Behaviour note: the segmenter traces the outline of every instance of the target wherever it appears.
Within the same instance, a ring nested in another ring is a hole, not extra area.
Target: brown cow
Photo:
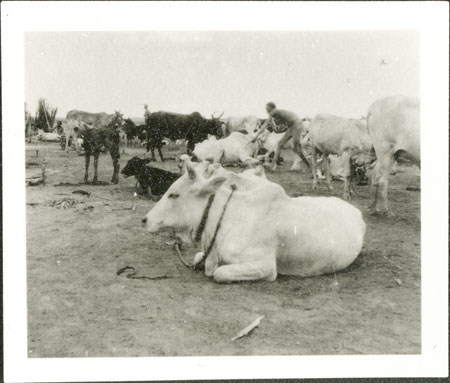
[[[85,175],[84,179],[86,183],[88,179],[88,170],[90,162],[90,156],[94,155],[94,174],[93,183],[98,182],[98,159],[103,147],[109,150],[113,163],[114,170],[111,182],[117,184],[120,166],[119,162],[120,154],[119,148],[120,142],[119,128],[120,128],[122,121],[122,116],[116,112],[112,121],[106,127],[94,128],[91,124],[83,127],[82,132],[83,144],[85,151]]]
[[[108,126],[119,113],[116,110],[115,114],[99,113],[92,113],[76,110],[72,110],[67,113],[66,120],[66,126],[64,130],[66,139],[66,147],[65,145],[66,153],[68,150],[69,138],[72,137],[77,153],[80,149],[78,142],[78,138],[82,133],[85,128],[89,126],[89,127],[97,129],[103,128]]]

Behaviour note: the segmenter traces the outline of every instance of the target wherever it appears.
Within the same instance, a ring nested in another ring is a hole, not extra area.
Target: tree
[[[53,130],[53,126],[56,118],[57,108],[52,108],[45,99],[42,98],[38,100],[38,105],[36,113],[35,124],[35,128],[44,130],[46,132],[50,132]]]
[[[124,122],[123,129],[127,137],[127,139],[131,139],[137,136],[137,129],[136,125],[131,119],[127,118]]]

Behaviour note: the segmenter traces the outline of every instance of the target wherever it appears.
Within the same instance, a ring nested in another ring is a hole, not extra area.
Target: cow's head
[[[143,167],[151,161],[151,159],[149,158],[144,158],[142,159],[136,156],[132,158],[127,162],[126,166],[122,169],[121,174],[125,177],[123,178],[127,178],[131,176],[137,176],[140,172],[142,168]]]
[[[208,120],[208,133],[215,136],[219,138],[223,137],[224,133],[224,130],[223,125],[226,123],[220,119],[223,116],[224,112],[217,117],[215,117],[214,112],[211,116],[211,118],[212,119]]]
[[[196,231],[199,225],[208,200],[210,195],[215,193],[223,184],[226,180],[226,177],[213,175],[208,178],[204,177],[205,164],[194,164],[188,160],[185,164],[186,172],[176,181],[171,186],[154,207],[147,214],[142,221],[144,227],[147,231],[155,233],[164,229],[172,229],[181,240],[186,243],[192,243]]]

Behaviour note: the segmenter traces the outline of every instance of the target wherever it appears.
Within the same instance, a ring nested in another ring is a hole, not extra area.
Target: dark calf
[[[143,159],[138,157],[134,157],[128,161],[128,162],[121,172],[125,178],[132,176],[136,178],[143,189],[145,194],[148,194],[149,187],[152,195],[161,195],[165,193],[172,184],[174,182],[180,177],[180,174],[170,172],[162,169],[146,166],[151,161],[149,158]]]

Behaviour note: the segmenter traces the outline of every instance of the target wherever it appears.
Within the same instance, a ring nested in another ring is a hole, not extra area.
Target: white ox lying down
[[[372,180],[373,190],[373,200],[371,207],[374,212],[387,213],[392,214],[388,202],[388,180],[396,155],[403,155],[420,165],[420,99],[401,96],[394,96],[377,100],[369,108],[367,120],[369,133],[372,139],[377,158]]]
[[[256,175],[254,169],[249,170],[254,174],[237,174],[203,163],[197,164],[187,161],[185,174],[174,182],[158,203],[148,213],[142,221],[146,230],[155,233],[163,229],[173,229],[178,237],[186,243],[191,243],[200,233],[203,253],[210,249],[209,254],[196,254],[196,261],[205,256],[205,275],[214,277],[215,282],[262,280],[274,281],[278,273],[287,275],[310,276],[330,273],[343,269],[352,263],[361,251],[366,227],[360,211],[349,203],[334,197],[306,197],[290,198],[281,186]],[[206,215],[204,230],[198,230]],[[238,189],[232,195],[232,185]],[[214,194],[209,210],[207,205]],[[210,245],[216,231],[215,241]]]
[[[372,163],[375,159],[372,142],[366,125],[360,120],[348,119],[326,114],[319,114],[314,119],[309,128],[309,136],[311,141],[312,155],[313,189],[317,188],[316,156],[318,152],[323,154],[328,189],[332,191],[331,181],[328,163],[328,155],[333,154],[337,155],[342,158],[344,182],[344,199],[350,199],[351,184],[351,158],[359,165]]]
[[[245,131],[248,133],[253,133],[258,126],[259,119],[255,116],[245,116],[243,117],[229,117],[221,119],[223,123],[223,129],[224,137],[228,137],[231,133],[241,131]]]
[[[37,136],[36,136],[38,140],[52,142],[59,142],[61,141],[61,137],[59,134],[55,133],[44,132],[43,130],[38,130]]]
[[[238,132],[233,132],[228,137],[218,140],[213,136],[202,142],[195,145],[193,153],[199,160],[204,161],[206,160],[214,163],[229,164],[235,164],[240,162],[248,166],[256,165],[260,162],[254,158],[258,147],[257,143],[251,143],[252,136],[243,134]]]

